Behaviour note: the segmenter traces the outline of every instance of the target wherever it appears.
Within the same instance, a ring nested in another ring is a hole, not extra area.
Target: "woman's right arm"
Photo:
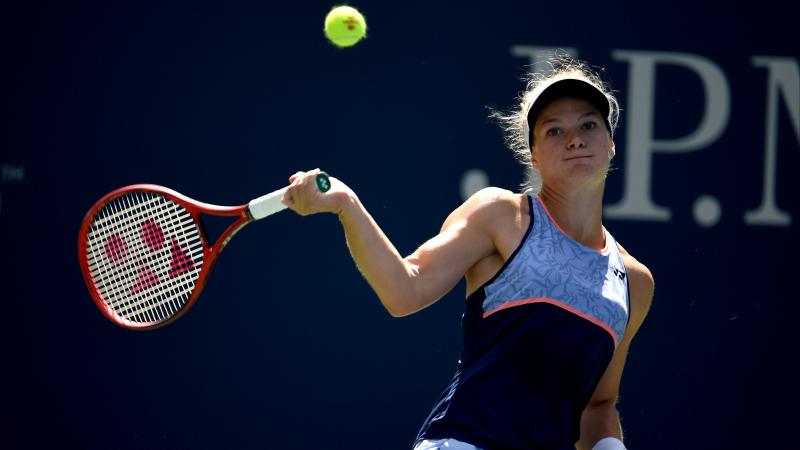
[[[352,190],[339,180],[333,179],[331,190],[324,194],[316,190],[313,179],[319,171],[299,172],[289,179],[292,183],[284,197],[284,203],[301,215],[323,212],[337,213],[343,226],[349,249],[357,266],[390,314],[396,317],[408,315],[427,307],[449,292],[475,263],[496,252],[493,237],[493,231],[500,216],[498,209],[509,206],[499,201],[498,189],[487,189],[476,194],[450,214],[438,234],[426,242],[410,255],[403,258],[366,209]]]

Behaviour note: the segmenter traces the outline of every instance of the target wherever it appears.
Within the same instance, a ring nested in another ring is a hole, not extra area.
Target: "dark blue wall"
[[[420,424],[453,372],[460,348],[463,284],[431,308],[401,320],[389,318],[351,263],[338,222],[330,215],[301,218],[287,212],[246,229],[228,246],[195,308],[175,324],[150,332],[127,332],[102,317],[88,296],[77,264],[75,239],[82,216],[97,198],[116,187],[141,182],[162,184],[209,203],[238,204],[281,186],[295,170],[322,167],[354,188],[401,252],[407,253],[436,233],[445,216],[461,202],[460,179],[470,168],[484,171],[493,185],[516,190],[523,174],[503,145],[500,130],[487,120],[487,106],[511,108],[529,59],[513,55],[515,45],[571,48],[594,65],[605,67],[623,107],[616,166],[609,178],[606,202],[617,203],[624,197],[626,179],[627,135],[630,64],[613,55],[620,50],[692,54],[714,62],[729,82],[730,118],[718,139],[692,152],[654,154],[647,188],[654,203],[672,210],[668,220],[606,218],[605,224],[623,245],[654,271],[657,287],[652,312],[633,345],[621,389],[620,410],[630,449],[715,448],[773,448],[792,440],[798,398],[793,361],[797,354],[796,318],[800,313],[796,290],[800,204],[797,200],[800,131],[789,111],[800,87],[789,81],[777,96],[777,165],[772,182],[776,205],[792,218],[790,224],[747,225],[744,215],[761,204],[765,174],[769,71],[752,63],[755,56],[781,57],[798,66],[797,20],[784,3],[768,0],[743,8],[680,0],[649,6],[649,2],[498,2],[486,4],[358,1],[369,22],[369,39],[346,51],[331,47],[321,34],[322,20],[332,2],[169,3],[63,2],[0,7],[2,91],[0,131],[0,272],[2,307],[3,448],[157,449],[161,448],[408,449]],[[691,70],[668,64],[659,67],[653,102],[655,139],[674,140],[693,131],[703,116],[705,90]],[[692,209],[709,194],[721,213],[711,227],[698,223]]]

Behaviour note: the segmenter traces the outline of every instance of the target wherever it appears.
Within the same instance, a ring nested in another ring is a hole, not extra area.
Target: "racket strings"
[[[88,266],[96,288],[102,298],[120,317],[137,322],[160,322],[176,314],[189,299],[202,268],[204,245],[195,220],[184,207],[158,194],[142,192],[132,192],[117,198],[105,205],[94,217],[87,239],[87,250]]]
[[[142,239],[136,240],[137,244],[130,261],[135,261],[135,266],[129,265],[127,275],[135,274],[134,284],[129,288],[129,294],[135,294],[120,312],[123,317],[130,319],[142,319],[141,315],[145,315],[144,320],[161,320],[172,315],[177,312],[188,297],[183,295],[188,288],[190,294],[193,283],[181,288],[180,283],[188,280],[172,279],[171,282],[163,283],[163,270],[155,271],[150,267],[163,267],[167,265],[167,252],[162,235],[161,252],[150,251],[143,246],[141,242],[147,242],[147,236],[142,236]],[[187,222],[191,223],[191,217],[187,215],[181,218],[176,217],[174,213],[179,211],[168,209],[164,212],[162,207],[162,212],[157,219],[166,225],[167,236],[181,230],[181,226],[185,227]],[[152,216],[141,226],[154,223]],[[197,244],[201,246],[197,234],[193,233],[197,239]],[[159,289],[150,289],[152,285],[158,285]]]
[[[95,278],[108,304],[129,316],[136,311],[135,299],[125,293],[134,294],[146,286],[141,281],[144,274],[153,274],[148,268],[154,257],[144,254],[142,245],[136,245],[135,227],[129,225],[135,225],[138,221],[134,220],[125,227],[121,225],[131,218],[132,198],[124,198],[115,204],[111,204],[106,210],[106,218],[114,219],[98,221],[101,225],[106,225],[102,230],[108,232],[117,231],[107,238],[106,243],[110,240],[116,245],[112,246],[112,250],[118,250],[117,254],[106,250],[107,258],[103,258],[99,245],[92,246],[92,254],[102,265],[96,268],[100,270],[101,276],[97,277],[97,270],[95,270]],[[173,311],[159,311],[158,304],[154,309],[142,311],[140,317],[134,316],[134,319],[151,321]],[[154,202],[141,202],[142,194],[132,195],[145,207],[152,209]],[[129,249],[127,245],[129,241],[134,243],[134,247]],[[146,268],[136,271],[137,266]],[[110,227],[109,223],[115,223],[114,227]],[[98,244],[103,240],[95,240]]]
[[[129,226],[120,230],[123,236],[135,243],[125,265],[116,270],[106,262],[105,268],[121,277],[123,282],[116,283],[123,288],[118,288],[111,292],[120,300],[128,300],[120,303],[109,302],[122,317],[138,321],[157,321],[173,315],[185,301],[185,296],[180,295],[187,289],[175,289],[178,283],[185,280],[175,280],[171,283],[161,285],[159,290],[147,290],[153,285],[161,282],[158,272],[151,269],[154,262],[165,259],[163,252],[157,253],[147,251],[142,244],[142,240],[138,240],[135,235],[136,227]],[[132,207],[132,198],[122,200],[122,205],[112,206],[113,216],[118,219],[124,211]],[[160,222],[164,223],[164,218],[175,220],[174,212],[175,208],[166,209],[161,205],[159,214],[152,212],[158,217]],[[168,235],[175,231],[181,231],[178,227],[173,226],[166,229]],[[153,219],[149,218],[144,224],[151,223]],[[137,199],[142,200],[142,194],[138,194]],[[134,224],[142,220],[134,220]],[[129,215],[123,215],[126,219]],[[134,215],[134,219],[140,219]]]
[[[109,266],[109,260],[114,258],[96,258],[95,261],[99,261],[104,265],[99,268],[101,272],[97,280],[101,280],[107,276],[116,276],[122,273],[129,273],[131,269],[135,269],[136,265],[142,261],[148,262],[164,257],[164,252],[155,252],[147,250],[137,235],[137,229],[131,227],[119,228],[108,239],[125,243],[130,242],[137,243],[132,249],[133,257]],[[165,216],[170,222],[160,229],[169,235],[174,234],[192,223],[191,216],[180,217],[174,214],[181,211],[177,208],[172,208],[163,211],[170,216],[161,215],[157,218],[163,220]],[[201,244],[199,234],[197,231],[183,234],[191,248]],[[96,238],[94,246],[90,240],[90,247],[95,255],[101,254],[103,248],[100,244],[100,240]],[[128,253],[128,245],[123,243],[121,251]],[[118,289],[122,285],[111,285]],[[152,217],[144,223],[153,221]],[[95,268],[90,265],[90,269]]]
[[[124,283],[118,281],[110,286],[122,286],[122,293],[126,289],[130,289],[131,294],[151,292],[149,296],[130,297],[128,302],[121,305],[114,302],[109,302],[121,316],[139,321],[160,321],[174,314],[182,306],[181,295],[187,289],[174,289],[181,280],[177,280],[173,283],[162,285],[160,290],[146,291],[150,286],[161,282],[157,274],[150,269],[154,261],[163,264],[164,252],[157,253],[149,252],[142,246],[143,242],[152,247],[152,237],[144,233],[148,225],[153,226],[155,218],[151,217],[142,223],[142,240],[135,240],[135,228],[128,227],[122,231],[123,236],[137,243],[132,252],[132,256],[122,269]],[[177,218],[174,213],[179,212],[180,208],[166,208],[161,207],[161,212],[156,218],[163,222],[165,217],[173,222],[171,227],[169,221],[165,223],[167,232],[180,231],[180,227],[174,226],[179,219],[183,226],[192,220],[190,216]],[[159,230],[162,241],[159,245],[163,246],[163,231]],[[117,287],[113,293],[119,294],[121,288]],[[171,295],[159,297],[164,291]],[[130,275],[134,273],[138,275],[134,280]],[[127,207],[131,207],[130,202],[125,202]],[[119,218],[119,214],[115,213],[114,217]]]

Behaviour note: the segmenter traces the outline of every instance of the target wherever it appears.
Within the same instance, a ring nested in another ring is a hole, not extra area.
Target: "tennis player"
[[[465,276],[467,295],[463,320],[464,346],[455,374],[423,425],[415,442],[415,450],[452,449],[483,450],[540,449],[620,450],[625,448],[616,402],[630,342],[644,320],[652,300],[654,281],[649,269],[629,254],[602,224],[602,203],[606,176],[615,153],[613,137],[619,115],[618,103],[608,88],[583,62],[560,58],[549,76],[533,76],[513,113],[496,113],[507,134],[507,143],[534,173],[523,195],[494,187],[480,190],[449,215],[439,233],[403,259],[367,211],[355,193],[339,180],[333,180],[331,192],[320,194],[313,183],[317,170],[295,173],[283,201],[300,215],[331,211],[339,215],[353,259],[390,314],[399,317],[415,313],[439,300]]]

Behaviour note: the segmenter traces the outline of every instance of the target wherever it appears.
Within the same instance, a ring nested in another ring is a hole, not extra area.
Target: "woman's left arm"
[[[648,268],[632,257],[620,246],[621,253],[625,262],[630,292],[630,318],[621,343],[617,348],[604,374],[601,378],[590,401],[583,412],[581,420],[581,435],[577,445],[577,450],[590,450],[599,440],[610,437],[622,440],[623,436],[619,416],[616,405],[622,374],[631,340],[638,330],[646,317],[652,301],[654,286],[653,276]]]

